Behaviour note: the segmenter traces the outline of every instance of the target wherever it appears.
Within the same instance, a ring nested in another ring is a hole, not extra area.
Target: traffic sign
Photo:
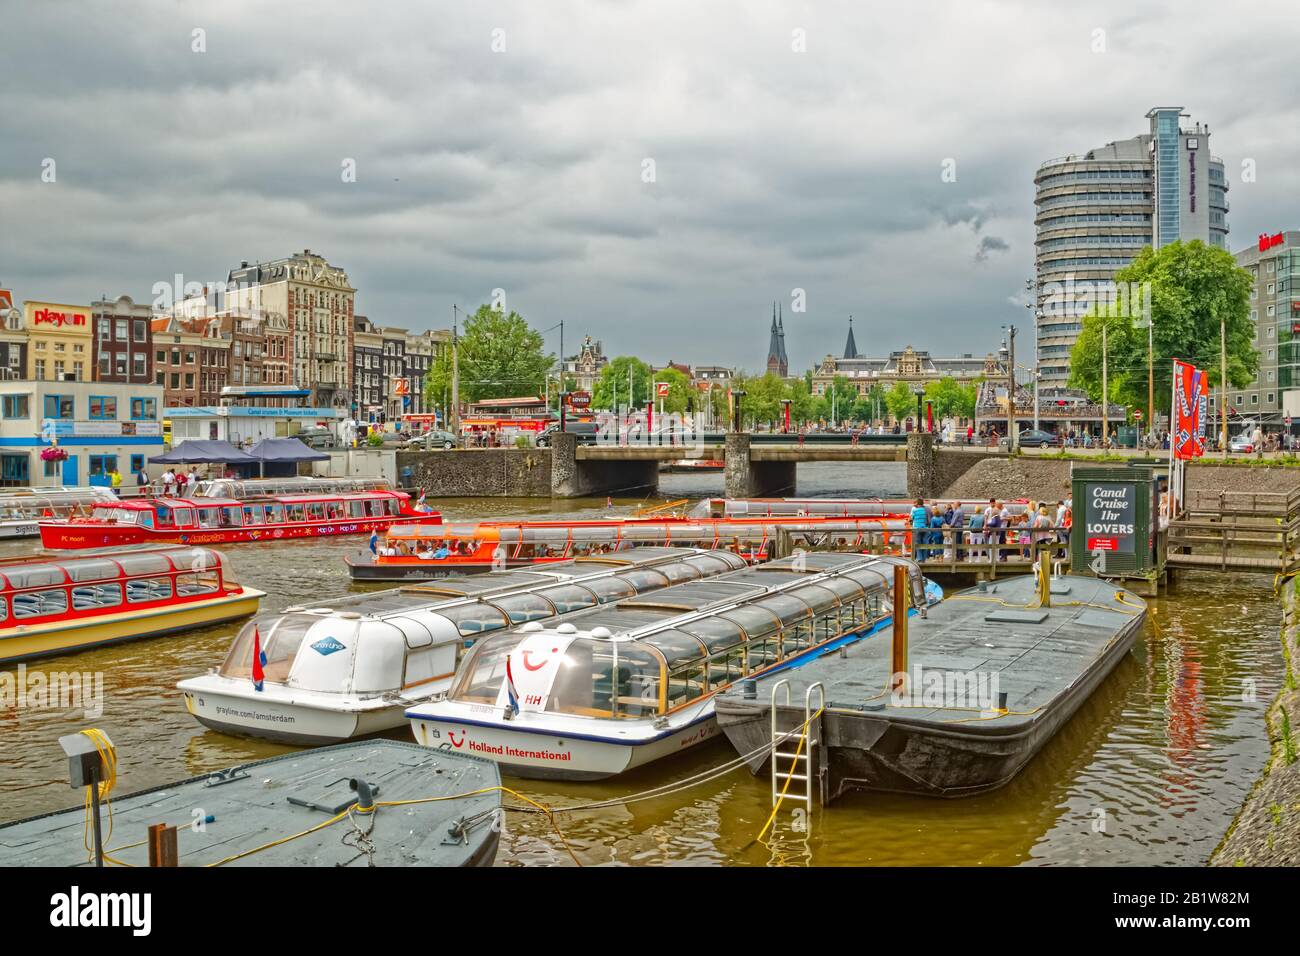
[[[656,394],[659,397],[667,397],[669,394],[670,383],[666,382],[655,382]]]

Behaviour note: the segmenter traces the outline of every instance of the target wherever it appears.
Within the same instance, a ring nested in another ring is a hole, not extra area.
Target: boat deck
[[[180,866],[208,866],[319,825],[342,812],[356,799],[348,779],[361,778],[377,788],[374,816],[351,815],[363,830],[372,823],[375,865],[491,865],[499,838],[500,777],[495,763],[470,756],[443,752],[399,741],[376,740],[292,753],[112,799],[112,835],[107,808],[101,808],[106,855],[125,864],[147,866],[148,826],[160,823],[176,825]],[[86,849],[85,812],[81,806],[0,826],[0,866],[93,866]],[[299,838],[228,862],[237,866],[302,866],[367,865],[366,856],[357,849],[353,824],[346,814],[339,821]],[[382,807],[383,802],[451,797],[483,790],[487,793],[397,807]],[[214,818],[197,830],[192,827],[198,810]],[[471,821],[461,833],[458,821]]]
[[[792,702],[802,705],[806,688],[817,681],[823,685],[827,710],[887,711],[892,719],[940,726],[959,722],[964,731],[994,734],[1014,733],[1030,723],[1077,682],[1126,632],[1134,628],[1145,607],[1140,599],[1098,578],[1071,576],[1053,579],[1051,608],[1026,608],[1037,597],[1034,577],[1026,576],[960,592],[929,609],[926,617],[910,617],[908,666],[913,692],[907,706],[899,706],[890,695],[892,627],[829,656],[759,682],[759,701],[770,700],[770,686],[779,678],[790,680]],[[982,707],[926,706],[926,682],[936,674],[946,678],[956,674],[986,675],[990,689],[995,674],[998,692],[1006,694],[1006,713],[984,714]],[[741,691],[736,687],[727,696],[738,697]]]

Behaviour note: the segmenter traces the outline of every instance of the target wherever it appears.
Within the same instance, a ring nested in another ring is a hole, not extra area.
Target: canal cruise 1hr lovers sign
[[[1085,523],[1086,549],[1090,552],[1102,551],[1111,553],[1134,554],[1137,490],[1135,484],[1120,482],[1090,482],[1085,485],[1084,515]]]

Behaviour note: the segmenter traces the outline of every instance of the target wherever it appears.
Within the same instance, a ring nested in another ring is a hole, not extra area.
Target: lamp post
[[[913,391],[917,399],[916,432],[922,431],[923,403],[924,389],[918,385],[913,387]]]
[[[1018,447],[1018,435],[1015,419],[1016,381],[1015,380],[1015,346],[1016,328],[1014,324],[1003,327],[1007,334],[1007,343],[1000,352],[1004,350],[1007,358],[1008,392],[1008,450],[1014,452]]]
[[[733,429],[736,433],[742,431],[742,425],[743,419],[741,409],[743,397],[747,394],[744,390],[732,390],[733,401]]]

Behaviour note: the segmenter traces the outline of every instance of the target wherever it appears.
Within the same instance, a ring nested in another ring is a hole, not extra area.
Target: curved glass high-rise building
[[[1209,130],[1198,124],[1188,130],[1180,127],[1181,108],[1157,108],[1148,113],[1151,132],[1075,155],[1058,158],[1042,164],[1035,175],[1038,364],[1044,389],[1066,387],[1070,352],[1081,328],[1081,317],[1097,302],[1115,298],[1114,273],[1132,260],[1144,246],[1161,246],[1173,241],[1197,239],[1227,248],[1227,184],[1222,162],[1209,155]]]

